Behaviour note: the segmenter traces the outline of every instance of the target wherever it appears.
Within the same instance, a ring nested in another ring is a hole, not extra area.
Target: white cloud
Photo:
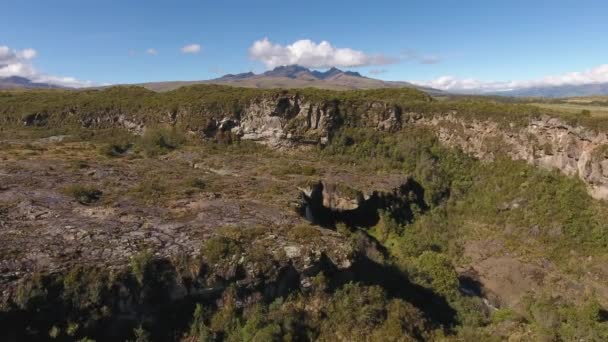
[[[360,51],[347,48],[336,48],[326,41],[316,43],[310,40],[299,40],[289,45],[284,46],[272,43],[268,38],[264,38],[253,43],[249,50],[250,58],[263,62],[267,68],[273,68],[279,66],[297,64],[305,67],[316,68],[341,67],[356,67],[360,66],[390,64],[396,60],[380,55],[370,55]]]
[[[84,87],[93,85],[93,83],[89,81],[81,81],[71,77],[61,77],[44,74],[36,70],[33,65],[32,61],[37,55],[37,51],[30,48],[22,50],[16,50],[12,49],[7,46],[0,46],[0,78],[16,76],[27,78],[33,82],[56,84],[57,85],[72,87]]]
[[[570,72],[554,76],[548,76],[538,80],[516,81],[485,81],[474,79],[461,79],[451,76],[445,76],[429,81],[414,82],[421,85],[428,86],[444,90],[455,91],[490,92],[536,87],[570,85],[578,85],[608,82],[608,64],[604,64],[588,70],[577,72]]]
[[[18,56],[22,57],[23,59],[30,60],[36,57],[37,55],[37,51],[33,49],[29,48],[28,48],[18,52]]]
[[[146,54],[151,55],[157,55],[158,53],[159,52],[155,49],[153,48],[149,48],[146,50]]]
[[[183,46],[180,50],[182,53],[187,54],[195,54],[200,52],[202,48],[201,45],[197,44],[188,44],[190,45]]]

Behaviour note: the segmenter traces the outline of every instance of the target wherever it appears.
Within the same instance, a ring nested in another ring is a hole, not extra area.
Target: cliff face
[[[244,139],[255,140],[273,147],[292,146],[302,144],[326,144],[329,140],[333,131],[350,120],[354,120],[355,116],[350,114],[357,111],[357,121],[351,124],[384,130],[395,130],[401,127],[400,108],[380,103],[369,103],[347,108],[335,102],[315,102],[295,96],[289,96],[276,99],[264,99],[254,102],[247,106],[235,124],[232,132]]]
[[[494,122],[486,121],[463,122],[451,115],[429,119],[422,119],[415,123],[436,127],[440,141],[447,145],[457,147],[483,160],[493,160],[498,153],[503,153],[516,160],[524,160],[533,165],[549,169],[556,169],[569,176],[576,176],[583,180],[588,186],[590,195],[597,199],[608,199],[608,139],[605,132],[597,133],[582,127],[572,127],[555,118],[545,117],[535,120],[531,120],[525,127],[504,129]]]
[[[287,148],[328,143],[334,131],[342,126],[363,127],[386,131],[396,131],[407,125],[420,125],[433,128],[442,142],[449,146],[457,147],[483,160],[491,160],[502,153],[518,160],[524,160],[533,165],[558,170],[567,175],[580,177],[588,186],[590,194],[596,199],[608,199],[608,139],[607,134],[569,125],[556,118],[545,117],[534,119],[523,125],[502,125],[494,121],[466,119],[456,112],[428,114],[406,112],[400,107],[377,101],[355,101],[348,103],[325,100],[321,101],[294,94],[259,97],[234,110],[220,110],[202,107],[190,108],[185,104],[183,108],[158,116],[124,112],[117,110],[95,113],[30,114],[22,119],[23,124],[29,126],[42,126],[75,121],[85,127],[103,128],[120,126],[140,135],[149,124],[163,123],[179,125],[201,136],[213,137],[220,133],[230,133],[243,139],[256,141],[274,148]]]
[[[493,121],[466,120],[453,113],[444,113],[431,116],[423,116],[416,113],[402,113],[401,108],[380,103],[370,103],[358,108],[344,108],[334,103],[315,104],[295,97],[265,100],[250,105],[243,113],[242,117],[234,122],[232,132],[244,139],[251,139],[275,147],[293,146],[302,143],[327,143],[334,129],[347,122],[354,125],[388,131],[398,130],[405,125],[421,125],[434,128],[441,142],[448,146],[460,148],[464,151],[482,160],[492,160],[499,154],[503,153],[516,160],[524,160],[533,165],[558,170],[566,175],[579,177],[588,185],[590,194],[597,199],[608,199],[608,137],[605,132],[597,132],[578,126],[571,126],[558,119],[546,116],[532,120],[526,126],[516,126],[512,124],[506,128]],[[348,113],[354,110],[365,115],[356,115],[357,121],[353,122]]]

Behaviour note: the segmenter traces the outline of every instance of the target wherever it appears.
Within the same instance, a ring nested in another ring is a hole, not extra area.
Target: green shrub
[[[149,250],[145,250],[131,257],[130,260],[131,271],[134,276],[140,285],[143,285],[148,273],[148,268],[154,257],[153,253]]]
[[[418,273],[416,277],[442,295],[453,298],[457,296],[459,284],[458,275],[447,257],[443,254],[431,251],[425,251],[417,258],[416,263]]]
[[[229,257],[235,256],[241,253],[241,249],[240,244],[236,241],[227,237],[223,236],[217,236],[209,239],[205,242],[201,250],[201,254],[207,262],[211,264],[215,264]]]
[[[517,315],[511,309],[507,308],[500,308],[492,313],[491,318],[493,323],[499,323],[507,321],[511,321],[517,318]]]
[[[185,137],[177,128],[166,128],[162,127],[160,128],[150,128],[145,131],[138,143],[138,146],[146,155],[151,157],[163,154],[176,149],[185,142]]]
[[[196,341],[205,342],[212,341],[211,337],[211,333],[205,322],[205,311],[203,305],[197,302],[195,309],[189,331],[189,338],[195,339]]]
[[[318,228],[310,225],[305,224],[301,224],[293,227],[288,232],[288,236],[292,239],[304,242],[315,239],[322,235]]]
[[[103,193],[95,187],[86,185],[71,185],[64,188],[63,191],[66,195],[73,197],[79,203],[84,205],[88,205],[96,202],[100,200]]]
[[[381,324],[386,318],[386,299],[384,291],[378,286],[365,287],[350,283],[336,291],[332,297],[327,310],[327,317],[321,324],[321,332],[322,340],[335,340],[339,337],[346,340],[355,341],[360,341],[367,340],[375,328]]]
[[[206,186],[206,183],[202,178],[196,177],[195,178],[191,178],[188,183],[190,187],[203,190]]]
[[[584,300],[581,304],[577,305],[568,304],[557,298],[546,295],[542,295],[537,298],[527,298],[527,312],[534,325],[537,335],[542,338],[564,341],[602,341],[608,339],[608,322],[603,321],[600,316],[601,307],[595,300],[591,299]]]
[[[372,228],[372,234],[381,242],[385,243],[390,236],[400,235],[403,231],[403,227],[398,224],[391,216],[389,213],[382,211],[380,214],[380,219],[378,223]]]
[[[130,191],[135,194],[136,194],[139,199],[147,203],[154,203],[160,200],[169,192],[169,188],[167,184],[159,177],[146,177],[137,185]]]
[[[123,155],[129,151],[133,145],[132,143],[128,142],[121,143],[119,142],[114,142],[116,143],[105,144],[100,147],[99,150],[102,155],[105,155],[111,157],[118,157]]]

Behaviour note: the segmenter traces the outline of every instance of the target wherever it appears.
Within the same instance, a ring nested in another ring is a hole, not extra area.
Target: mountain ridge
[[[591,83],[576,85],[568,85],[568,84],[556,86],[546,86],[530,87],[505,91],[493,92],[492,95],[522,97],[539,97],[558,98],[582,96],[595,96],[608,95],[608,82],[602,83]]]
[[[32,89],[55,88],[64,88],[60,86],[47,83],[35,82],[27,78],[18,76],[10,76],[8,77],[0,78],[0,89]]]
[[[335,67],[330,68],[324,71],[313,70],[296,64],[277,67],[259,74],[251,72],[225,75],[211,80],[188,81],[151,82],[138,84],[148,89],[156,91],[171,91],[183,86],[199,84],[216,84],[252,88],[285,88],[289,89],[298,88],[314,88],[334,90],[344,90],[390,88],[410,87],[424,91],[430,94],[445,94],[441,90],[417,85],[407,82],[387,81],[366,77],[355,71],[344,71]]]

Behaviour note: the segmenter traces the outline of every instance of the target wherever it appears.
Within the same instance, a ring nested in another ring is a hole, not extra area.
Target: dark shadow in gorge
[[[374,285],[379,286],[385,290],[389,298],[398,298],[410,303],[419,309],[433,326],[437,327],[442,326],[445,332],[451,332],[457,323],[457,313],[455,309],[451,307],[446,299],[432,290],[413,283],[409,279],[407,274],[393,266],[382,264],[372,260],[365,256],[360,256],[350,269],[344,272],[345,274],[335,276],[332,288],[336,288],[344,284],[344,282],[353,281],[365,285]]]
[[[367,199],[360,195],[357,200],[358,204],[356,208],[344,210],[326,207],[324,203],[324,183],[319,182],[313,186],[310,195],[301,193],[301,204],[299,210],[300,215],[313,224],[328,228],[334,229],[337,223],[343,223],[351,227],[369,228],[377,224],[380,219],[379,211],[385,211],[400,224],[412,223],[414,216],[414,210],[425,213],[429,208],[424,199],[425,189],[410,176],[406,182],[391,192],[373,192]]]
[[[227,287],[237,285],[237,294],[245,303],[250,298],[259,298],[268,303],[279,297],[285,297],[303,290],[300,286],[303,278],[322,273],[327,276],[329,288],[335,290],[352,281],[365,285],[377,285],[383,288],[390,298],[400,298],[418,307],[433,325],[450,329],[455,319],[455,312],[442,297],[432,291],[411,283],[405,274],[394,268],[379,264],[364,256],[358,257],[352,267],[346,270],[341,270],[324,254],[318,263],[306,269],[302,275],[290,263],[278,270],[278,278],[252,283],[244,283],[236,278],[227,278],[212,288],[207,288],[199,277],[204,277],[201,273],[187,282],[170,260],[161,258],[150,261],[144,268],[143,278],[139,280],[129,271],[117,275],[111,279],[102,276],[100,286],[90,283],[94,279],[82,278],[77,285],[66,289],[67,277],[59,275],[49,275],[32,285],[28,300],[21,306],[13,306],[7,311],[0,311],[0,328],[4,337],[2,341],[47,341],[54,326],[60,327],[63,333],[54,340],[62,341],[87,336],[99,341],[108,341],[134,339],[133,330],[141,324],[146,331],[150,333],[153,341],[172,340],[176,332],[183,332],[187,330],[197,303],[204,303],[205,307],[215,311],[216,301]],[[69,321],[79,323],[78,333],[74,336],[67,336],[65,323]],[[89,274],[92,269],[83,269],[84,274]]]
[[[174,333],[187,331],[197,304],[203,304],[206,310],[217,311],[217,301],[228,287],[235,287],[235,293],[243,303],[260,300],[268,304],[279,298],[285,298],[301,290],[302,276],[313,276],[321,272],[332,275],[337,275],[337,268],[327,256],[323,255],[320,261],[305,270],[305,274],[301,274],[291,263],[278,267],[276,278],[266,278],[265,274],[255,279],[247,279],[242,270],[228,271],[219,278],[212,276],[206,266],[200,268],[196,275],[180,272],[173,262],[166,258],[155,258],[146,262],[139,274],[139,280],[130,269],[112,276],[106,273],[91,277],[87,275],[97,274],[97,270],[91,267],[80,268],[82,273],[75,277],[65,274],[50,274],[31,280],[23,294],[24,300],[15,299],[20,303],[12,303],[0,310],[0,336],[2,341],[47,341],[54,326],[60,329],[56,341],[72,341],[85,336],[98,341],[115,341],[134,340],[133,330],[141,325],[150,335],[150,341],[162,341],[175,340]],[[78,323],[78,331],[72,337],[66,334],[66,322]]]
[[[452,333],[457,323],[457,311],[451,307],[446,298],[429,289],[411,282],[405,273],[395,267],[376,262],[361,254],[349,269],[341,270],[331,266],[331,261],[327,261],[331,267],[323,267],[322,271],[328,279],[328,291],[332,293],[338,290],[343,286],[351,282],[365,286],[378,286],[383,289],[389,299],[400,299],[413,305],[420,310],[426,320],[432,328],[441,328],[446,333]]]
[[[476,276],[464,273],[466,274],[462,274],[458,276],[459,284],[459,289],[462,294],[468,296],[483,297],[484,291],[483,284],[478,280]]]

